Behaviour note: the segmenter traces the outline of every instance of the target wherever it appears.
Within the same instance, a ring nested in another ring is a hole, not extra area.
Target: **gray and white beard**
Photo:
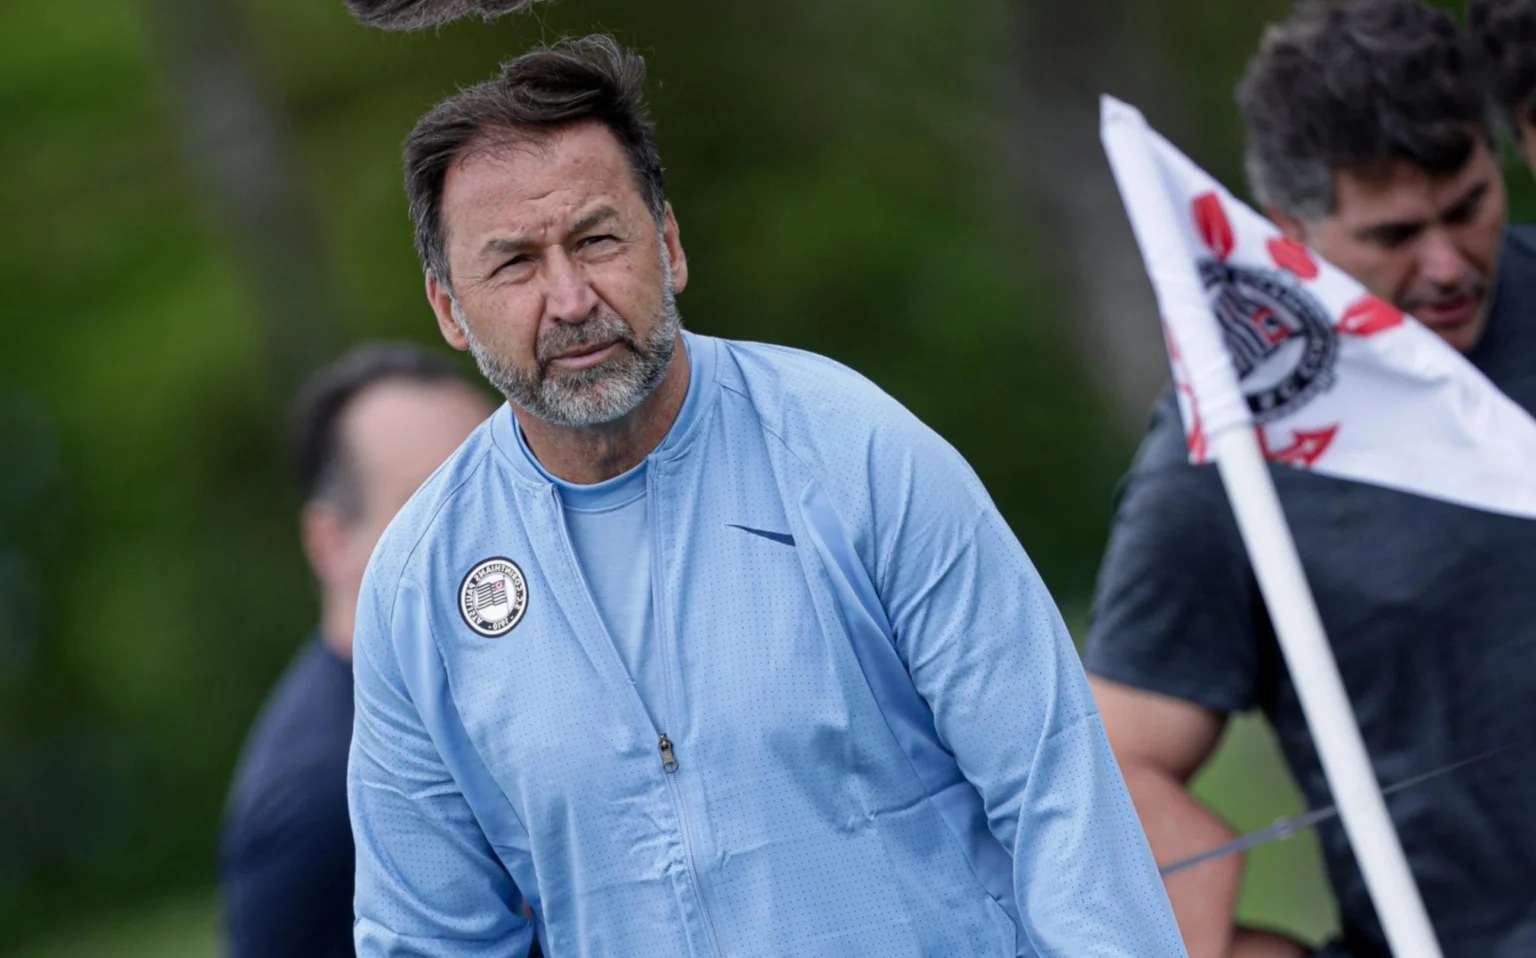
[[[642,343],[624,320],[603,306],[579,323],[556,323],[541,331],[536,344],[536,369],[520,369],[496,357],[471,331],[456,301],[453,307],[454,317],[484,378],[512,402],[543,422],[570,427],[592,426],[614,421],[632,412],[662,380],[672,358],[681,321],[672,289],[670,270],[664,260],[663,298],[659,313]],[[549,375],[551,357],[588,345],[610,342],[622,343],[615,355],[592,367]]]

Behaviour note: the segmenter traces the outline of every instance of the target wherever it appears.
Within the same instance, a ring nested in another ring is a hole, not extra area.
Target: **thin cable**
[[[1338,816],[1337,805],[1329,805],[1299,815],[1277,820],[1270,825],[1199,853],[1159,867],[1160,874],[1166,877],[1189,869],[1209,861],[1248,850],[1271,841],[1287,839],[1299,832]],[[1496,755],[1527,744],[1523,742],[1509,744],[1413,777],[1383,788],[1382,795],[1387,796],[1461,769]]]

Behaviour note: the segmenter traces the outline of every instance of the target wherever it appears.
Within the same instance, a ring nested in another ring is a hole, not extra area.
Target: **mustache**
[[[1411,314],[1414,309],[1465,297],[1481,300],[1486,296],[1488,286],[1484,281],[1477,279],[1467,279],[1450,286],[1439,287],[1434,292],[1410,297],[1400,307]]]
[[[557,356],[579,348],[612,343],[621,343],[634,352],[640,352],[638,339],[629,325],[617,315],[603,312],[595,312],[579,323],[557,323],[541,331],[535,346],[535,358],[542,369]]]

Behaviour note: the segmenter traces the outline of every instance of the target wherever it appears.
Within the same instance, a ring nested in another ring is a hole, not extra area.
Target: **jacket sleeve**
[[[1048,591],[1019,543],[975,476],[955,450],[915,422],[900,449],[886,449],[883,474],[875,479],[876,580],[898,647],[918,690],[932,711],[938,736],[983,800],[991,832],[1012,855],[1018,913],[1034,951],[1041,956],[1171,958],[1185,953],[1166,893],[1097,714],[1076,650]]]
[[[357,857],[354,934],[358,958],[401,956],[420,958],[526,955],[533,934],[519,893],[466,798],[460,779],[478,763],[455,709],[419,591],[406,582],[382,596],[365,581],[355,632],[354,659],[356,716],[348,773],[348,796]]]

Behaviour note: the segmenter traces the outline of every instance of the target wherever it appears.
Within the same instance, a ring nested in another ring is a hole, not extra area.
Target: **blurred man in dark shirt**
[[[353,848],[344,783],[353,721],[351,654],[354,611],[364,568],[380,534],[402,504],[493,410],[488,400],[445,359],[407,344],[361,346],[317,374],[306,386],[295,408],[295,452],[306,499],[301,521],[303,547],[320,591],[320,621],[265,704],[248,738],[231,788],[221,845],[220,870],[228,956],[235,958],[352,956]]]

